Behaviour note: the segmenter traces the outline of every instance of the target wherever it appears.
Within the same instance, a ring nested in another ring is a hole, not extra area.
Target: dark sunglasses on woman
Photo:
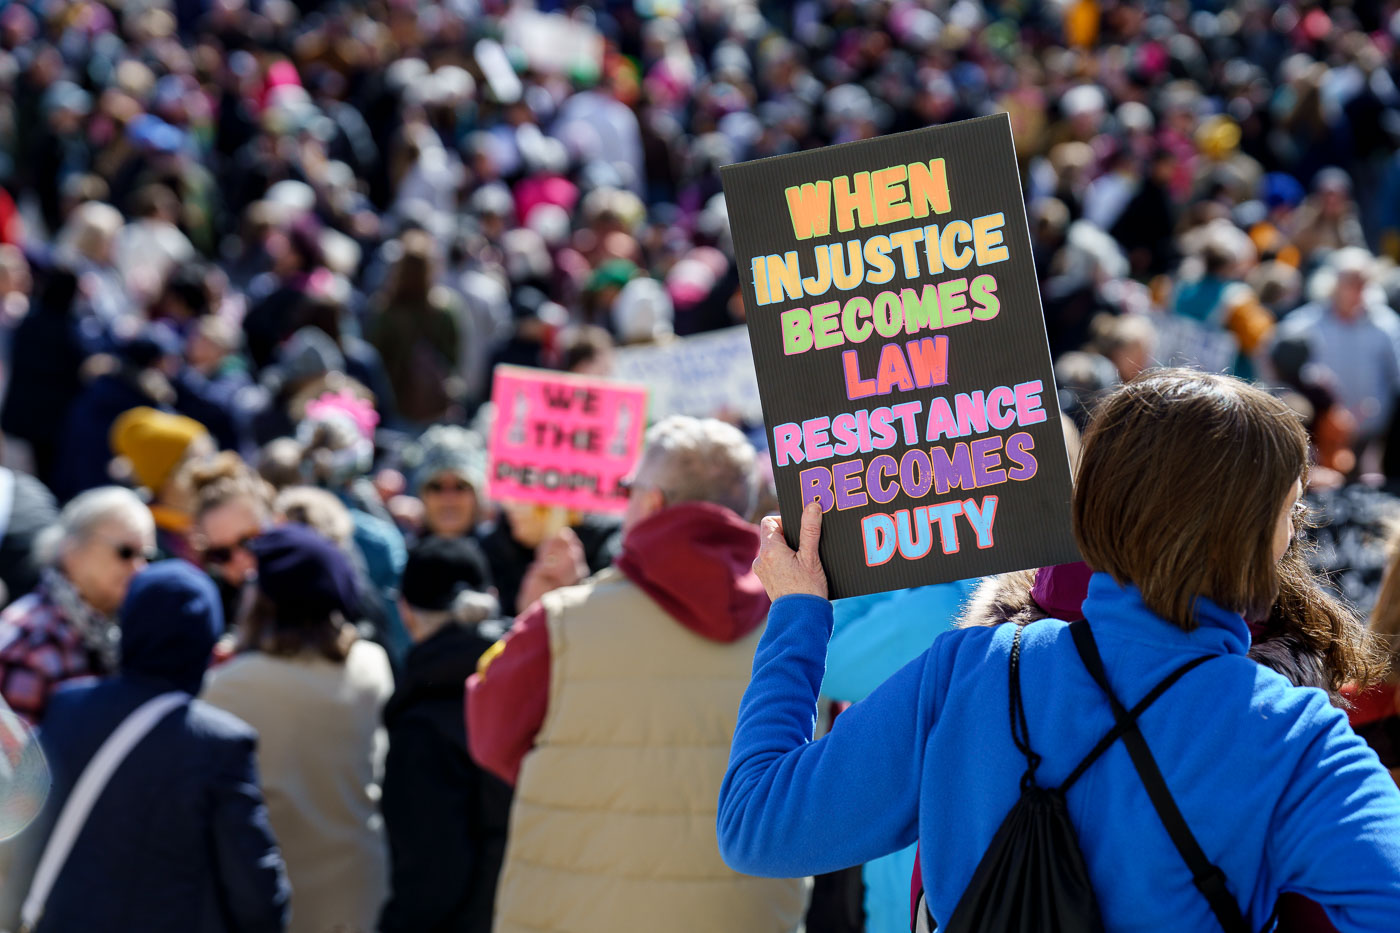
[[[236,550],[246,550],[251,541],[255,539],[258,535],[249,535],[240,539],[232,545],[206,548],[203,552],[203,559],[207,564],[218,565],[225,565],[231,561]]]

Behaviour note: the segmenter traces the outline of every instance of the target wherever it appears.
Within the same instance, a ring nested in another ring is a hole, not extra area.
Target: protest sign
[[[623,511],[628,495],[621,482],[635,466],[641,448],[646,410],[646,392],[644,387],[521,367],[498,366],[494,373],[492,398],[496,412],[491,432],[488,469],[488,494],[495,499],[526,501],[586,511]]]
[[[803,504],[816,499],[825,511],[820,553],[833,599],[1077,560],[1070,525],[1071,483],[1009,120],[1001,115],[726,167],[722,172],[785,534],[795,548]]]
[[[672,415],[707,417],[730,414],[747,424],[758,425],[763,419],[748,330],[743,325],[672,340],[666,343],[621,348],[615,352],[613,375],[620,379],[646,385],[651,401],[650,416],[653,421]]]

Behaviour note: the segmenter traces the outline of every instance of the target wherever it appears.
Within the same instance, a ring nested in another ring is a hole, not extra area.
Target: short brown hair
[[[1266,617],[1279,592],[1280,577],[1273,553],[1273,532],[1289,488],[1305,474],[1308,438],[1298,417],[1281,401],[1237,379],[1190,370],[1156,370],[1118,388],[1101,402],[1085,435],[1073,506],[1073,529],[1082,554],[1091,568],[1138,587],[1149,609],[1188,631],[1196,627],[1195,598],[1206,597],[1221,607],[1254,618]]]

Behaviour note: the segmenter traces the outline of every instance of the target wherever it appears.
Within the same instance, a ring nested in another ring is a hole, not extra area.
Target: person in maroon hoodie
[[[716,806],[737,714],[770,603],[751,567],[759,546],[758,529],[747,520],[756,498],[753,448],[736,428],[711,419],[672,417],[652,427],[631,487],[621,553],[613,565],[578,585],[548,591],[522,613],[507,636],[486,652],[468,683],[467,714],[470,751],[480,765],[516,786],[496,904],[496,932],[557,931],[604,933],[646,927],[677,933],[741,930],[747,933],[786,933],[800,925],[807,895],[802,880],[742,877],[723,864],[714,834]]]

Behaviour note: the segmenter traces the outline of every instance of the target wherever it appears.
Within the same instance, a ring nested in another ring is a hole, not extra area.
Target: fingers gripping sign
[[[813,502],[808,504],[802,515],[798,550],[794,551],[789,547],[784,536],[781,517],[771,516],[763,519],[760,528],[760,550],[752,566],[772,601],[786,595],[805,594],[827,598],[828,592],[827,582],[818,551],[822,520],[822,514],[819,504]]]

